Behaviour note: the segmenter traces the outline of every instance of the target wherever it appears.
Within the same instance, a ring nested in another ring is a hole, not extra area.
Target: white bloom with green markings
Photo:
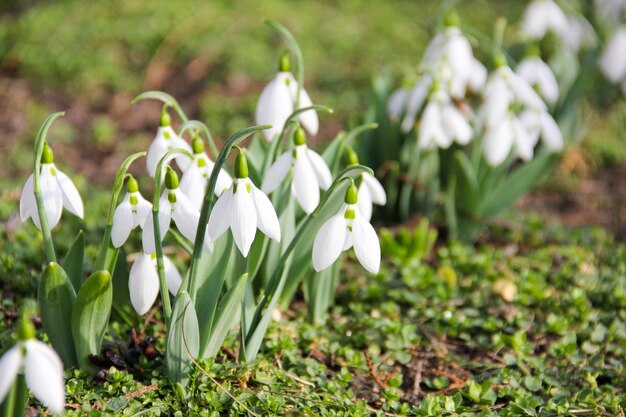
[[[157,269],[157,261],[155,253],[141,253],[134,262],[130,269],[129,278],[129,291],[131,303],[133,307],[138,314],[142,315],[148,312],[154,303],[159,292],[160,287]],[[167,284],[168,290],[172,295],[176,295],[182,282],[182,277],[170,259],[165,256],[163,258],[165,276]]]
[[[126,194],[123,200],[114,211],[113,222],[111,232],[111,241],[114,247],[118,248],[124,244],[128,238],[132,230],[138,226],[143,228],[146,220],[149,216],[152,206],[152,204],[142,197],[139,191],[137,182],[131,175],[126,184]]]

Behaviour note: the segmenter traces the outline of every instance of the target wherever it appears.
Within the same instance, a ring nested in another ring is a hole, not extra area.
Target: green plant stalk
[[[130,102],[134,104],[142,100],[151,99],[158,100],[164,103],[165,106],[171,107],[175,110],[179,117],[183,122],[187,122],[189,120],[182,108],[176,99],[170,95],[164,92],[158,91],[148,91],[139,95]]]
[[[47,260],[49,262],[56,262],[56,256],[49,226],[48,224],[40,186],[40,182],[41,160],[48,130],[55,119],[59,117],[64,116],[65,112],[57,112],[50,115],[44,122],[40,128],[36,137],[35,144],[35,153],[33,177],[33,187],[44,244]]]
[[[289,48],[295,56],[297,71],[296,78],[298,85],[294,107],[296,110],[299,106],[301,93],[304,81],[304,67],[302,51],[294,37],[284,25],[272,20],[266,20],[266,24],[279,32],[283,37]]]
[[[27,394],[26,388],[25,377],[23,374],[18,374],[14,382],[5,397],[3,402],[0,405],[0,417],[22,417],[25,415]]]
[[[199,219],[193,250],[188,277],[189,281],[188,290],[191,299],[195,302],[197,294],[197,276],[198,266],[202,252],[206,230],[211,212],[216,200],[214,192],[217,182],[218,176],[232,148],[253,133],[270,128],[270,125],[261,125],[247,128],[239,131],[233,135],[227,140],[217,158],[210,177],[207,186]]]
[[[157,270],[159,278],[160,295],[162,300],[164,317],[167,326],[169,327],[172,309],[165,275],[163,250],[160,232],[159,210],[161,193],[162,177],[162,171],[164,166],[168,163],[172,156],[179,154],[185,155],[193,160],[192,155],[184,149],[176,148],[168,151],[164,155],[158,162],[155,174],[155,184],[153,200],[152,214],[154,231],[155,247],[157,263]]]
[[[218,149],[207,125],[197,120],[189,120],[184,122],[179,129],[178,135],[182,136],[186,130],[194,130],[194,132],[201,131],[204,133],[207,138],[208,144],[212,155],[215,160],[218,157],[219,153]]]
[[[193,247],[189,244],[185,238],[178,230],[174,229],[170,229],[169,232],[174,241],[186,252],[191,256],[193,252]]]
[[[261,319],[265,307],[269,305],[270,310],[277,302],[285,280],[282,279],[284,267],[292,253],[312,221],[320,212],[335,190],[340,187],[344,181],[353,181],[351,177],[360,173],[365,172],[373,175],[373,171],[369,168],[362,165],[354,165],[345,169],[337,178],[323,196],[318,206],[304,221],[299,227],[292,240],[281,256],[278,262],[278,266],[268,284],[267,290],[261,299],[255,311],[254,316],[247,332],[246,340],[241,344],[246,346],[256,331]]]
[[[339,145],[338,143],[339,151],[335,155],[335,157],[329,167],[332,173],[338,169],[345,146],[349,145],[357,136],[364,132],[378,128],[378,123],[373,122],[360,125],[352,129],[346,134],[339,138]]]
[[[278,142],[285,138],[285,134],[290,127],[298,125],[297,116],[300,114],[310,110],[322,111],[330,114],[335,113],[333,109],[327,106],[323,105],[313,105],[308,107],[297,109],[288,117],[284,124],[281,132],[278,138]],[[276,145],[274,149],[272,161],[274,161],[278,156],[280,146]]]
[[[139,152],[128,156],[117,171],[107,218],[104,235],[97,258],[94,271],[107,270],[112,274],[114,265],[106,265],[106,260],[109,259],[116,259],[119,249],[112,246],[111,241],[111,234],[114,214],[120,194],[127,176],[128,169],[134,160],[146,155],[146,152]]]

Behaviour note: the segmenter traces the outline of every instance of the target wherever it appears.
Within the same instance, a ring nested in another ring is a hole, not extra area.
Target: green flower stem
[[[160,233],[159,210],[160,203],[163,167],[167,164],[174,155],[181,154],[186,156],[193,160],[192,154],[183,149],[177,148],[169,150],[159,161],[155,173],[155,186],[154,191],[152,212],[156,253],[160,292],[163,306],[163,310],[166,326],[169,327],[172,309],[165,274],[163,255],[163,250]]]
[[[197,284],[196,286],[198,266],[201,256],[209,217],[216,200],[214,192],[217,182],[218,176],[232,148],[238,144],[247,137],[255,132],[271,128],[271,125],[262,125],[247,128],[239,131],[232,136],[227,140],[217,158],[207,186],[200,215],[189,271],[189,284],[187,288],[191,299],[195,302],[197,294]]]
[[[327,106],[323,105],[313,105],[308,107],[297,109],[288,117],[283,126],[283,129],[278,137],[278,141],[285,139],[285,134],[290,127],[296,127],[298,124],[297,118],[299,114],[303,113],[310,110],[314,110],[324,112],[330,114],[335,113],[333,109]],[[278,145],[274,149],[273,161],[277,158],[280,148]]]
[[[59,117],[64,116],[65,112],[57,112],[50,115],[44,122],[40,128],[36,137],[35,144],[35,152],[33,178],[33,188],[37,207],[47,260],[49,262],[56,262],[56,256],[49,226],[48,224],[40,186],[41,160],[48,130],[53,122]]]
[[[169,106],[175,110],[179,117],[183,122],[187,122],[189,120],[182,108],[176,99],[170,95],[164,92],[158,91],[148,91],[139,95],[133,99],[131,103],[136,103],[143,100],[150,99],[158,100],[164,103],[165,106]]]
[[[296,63],[297,71],[296,78],[298,85],[295,103],[295,108],[299,107],[301,92],[304,81],[304,65],[302,52],[296,40],[286,27],[276,21],[270,20],[266,20],[266,24],[279,32],[283,37],[289,48],[294,55]]]
[[[189,120],[183,123],[183,125],[179,129],[178,135],[182,136],[186,130],[202,131],[207,138],[208,144],[214,159],[218,157],[219,153],[218,149],[207,125],[199,121],[195,120]]]
[[[131,164],[137,159],[146,155],[146,152],[139,152],[128,156],[117,171],[107,218],[104,235],[98,254],[94,270],[95,271],[107,270],[111,274],[113,274],[114,264],[119,248],[112,247],[111,238],[111,234],[114,214],[121,191],[128,176],[127,172]],[[107,259],[113,260],[107,265]]]
[[[186,252],[191,256],[193,253],[193,249],[192,245],[189,244],[185,238],[178,230],[174,229],[170,229],[169,232],[174,241]]]
[[[269,304],[269,309],[273,308],[277,301],[284,285],[283,270],[291,254],[297,246],[312,221],[321,211],[334,192],[346,181],[353,183],[352,177],[361,173],[366,172],[373,175],[373,171],[368,167],[361,165],[354,165],[347,168],[341,173],[340,173],[331,186],[325,193],[316,209],[305,219],[296,232],[292,240],[279,259],[278,266],[271,278],[267,286],[267,290],[260,301],[257,307],[250,327],[247,333],[247,340],[243,341],[247,345],[252,336],[256,331],[261,319],[266,306]]]

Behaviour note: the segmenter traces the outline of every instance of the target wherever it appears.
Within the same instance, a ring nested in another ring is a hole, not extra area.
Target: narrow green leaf
[[[76,301],[72,310],[71,325],[78,363],[82,370],[91,370],[89,364],[89,355],[100,355],[102,341],[109,319],[112,302],[112,286],[110,274],[106,271],[99,271],[92,274],[83,284],[76,297]]]
[[[159,91],[147,91],[139,95],[132,100],[133,104],[143,100],[150,99],[158,100],[162,102],[166,105],[173,108],[183,122],[187,122],[188,118],[182,109],[182,108],[178,102],[174,97],[167,93]]]
[[[53,347],[61,358],[66,368],[76,365],[76,354],[73,341],[71,324],[72,310],[75,303],[76,295],[72,284],[63,268],[55,262],[51,262],[45,269],[38,288],[38,302],[40,315],[44,329]]]
[[[0,417],[22,417],[25,415],[25,411],[27,407],[27,389],[24,374],[18,374],[9,391],[6,395],[4,399],[0,404]]]
[[[168,373],[172,382],[180,384],[184,389],[189,381],[188,376],[191,362],[190,353],[195,359],[198,355],[199,349],[199,331],[195,308],[193,302],[186,291],[179,291],[175,300],[168,332],[166,346],[166,360]]]
[[[83,280],[83,273],[84,251],[85,246],[84,239],[84,234],[81,229],[77,235],[74,241],[70,247],[66,256],[62,263],[63,267],[73,286],[75,292],[79,290]]]
[[[219,350],[230,329],[239,321],[239,316],[241,313],[241,304],[244,296],[248,274],[243,274],[238,280],[236,284],[224,295],[215,314],[215,318],[208,344],[205,349],[202,355],[203,358],[210,358],[215,356]]]

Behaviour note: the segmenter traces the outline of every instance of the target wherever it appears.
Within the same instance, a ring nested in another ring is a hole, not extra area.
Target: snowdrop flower
[[[331,266],[338,258],[342,252],[353,247],[357,258],[363,267],[371,273],[378,273],[381,259],[380,245],[377,234],[372,226],[361,214],[357,206],[358,194],[356,187],[353,182],[348,188],[345,197],[344,204],[336,215],[332,217],[321,227],[314,240],[312,259],[314,269],[319,272]]]
[[[540,58],[539,49],[535,47],[530,50],[528,55],[520,62],[516,69],[516,73],[530,85],[534,87],[547,103],[554,105],[558,99],[559,95],[559,88],[556,78],[548,65]]]
[[[134,262],[130,270],[129,277],[129,290],[131,302],[136,312],[141,315],[147,313],[154,303],[159,292],[160,286],[157,265],[156,254],[141,253]],[[172,295],[176,295],[182,282],[182,277],[170,259],[163,257],[165,274],[168,290]]]
[[[171,126],[171,117],[165,110],[161,115],[160,122],[160,126],[155,137],[150,146],[146,158],[146,165],[149,175],[154,178],[158,163],[163,156],[170,150],[180,148],[192,152],[191,148],[186,141],[178,136]],[[175,158],[177,164],[183,172],[190,166],[191,162],[186,156],[180,155]]]
[[[622,25],[612,36],[607,43],[603,51],[599,61],[600,68],[608,80],[614,83],[622,82],[626,82],[626,25]]]
[[[388,99],[387,110],[388,115],[393,119],[398,119],[402,116],[407,106],[407,102],[410,91],[410,88],[401,87],[393,92]]]
[[[166,189],[163,193],[159,201],[159,219],[160,237],[162,241],[169,229],[172,218],[180,232],[191,242],[195,241],[200,214],[191,201],[181,192],[177,175],[172,168],[168,166],[164,181]],[[147,216],[143,228],[142,240],[143,248],[145,253],[152,253],[156,251],[155,243],[154,224],[152,216]],[[204,250],[209,252],[212,251],[212,241],[205,236],[204,245]]]
[[[56,167],[53,161],[54,159],[52,149],[45,143],[41,160],[40,183],[41,192],[48,225],[50,229],[54,228],[60,219],[63,206],[69,211],[82,219],[84,214],[84,209],[82,200],[75,186],[70,178]],[[37,228],[41,229],[40,221],[34,193],[34,176],[31,174],[24,186],[20,199],[20,217],[23,222],[31,217]]]
[[[6,352],[0,359],[0,404],[3,401],[19,373],[24,373],[27,387],[32,391],[33,395],[54,413],[61,413],[64,409],[65,401],[63,367],[62,363],[58,355],[51,347],[35,338],[35,330],[30,320],[22,318],[18,326],[18,343]]]
[[[454,104],[449,95],[435,84],[434,89],[423,112],[419,128],[418,139],[419,148],[426,149],[441,148],[446,149],[455,141],[461,145],[466,145],[471,139],[473,134],[472,129],[468,122],[460,111]]]
[[[361,214],[367,221],[371,220],[373,208],[373,204],[384,206],[387,201],[386,193],[382,185],[375,176],[369,173],[360,173],[361,182],[358,188],[358,195],[357,206]],[[359,164],[358,156],[352,147],[348,146],[345,152],[346,161],[348,166]]]
[[[195,137],[192,142],[193,156],[194,158],[192,163],[184,173],[181,179],[180,186],[181,191],[188,197],[196,209],[200,210],[202,206],[207,185],[215,164],[208,156],[205,151],[203,142],[200,138]],[[228,173],[222,169],[219,173],[215,189],[215,195],[218,196],[231,185],[232,179]]]
[[[406,109],[405,116],[401,124],[401,129],[404,133],[408,133],[415,126],[416,118],[422,108],[430,90],[433,82],[433,77],[429,74],[423,74],[417,81],[412,89],[408,92],[406,100]]]
[[[571,51],[576,52],[581,48],[594,48],[597,44],[597,35],[591,23],[582,15],[578,14],[568,16],[568,29],[562,36],[565,46]]]
[[[484,151],[487,162],[492,166],[497,166],[504,162],[511,152],[513,148],[516,152],[516,156],[526,161],[532,159],[533,155],[533,149],[537,139],[531,135],[521,121],[510,110],[494,126],[486,131],[484,138]]]
[[[281,236],[280,225],[275,210],[267,196],[252,183],[248,176],[247,159],[240,149],[235,162],[235,177],[230,188],[222,193],[212,210],[208,224],[208,232],[211,239],[216,240],[230,227],[235,243],[243,256],[247,257],[256,233],[257,228],[270,238],[278,242]]]
[[[533,0],[527,7],[522,18],[521,29],[526,36],[531,39],[542,39],[548,32],[552,32],[561,38],[566,35],[569,27],[567,17],[560,7],[552,0]]]
[[[619,19],[626,10],[626,0],[594,0],[594,5],[597,12],[600,17],[604,20],[614,21],[618,21]]]
[[[531,142],[534,146],[541,137],[543,143],[550,152],[559,152],[563,150],[564,144],[562,134],[556,122],[547,111],[538,111],[529,109],[522,112],[518,117],[531,136]]]
[[[111,241],[114,247],[118,248],[126,242],[131,231],[138,226],[143,227],[146,220],[149,216],[152,206],[152,204],[143,198],[139,191],[137,182],[134,177],[130,176],[126,185],[126,194],[121,204],[115,210],[113,218],[113,223],[111,233]]]
[[[305,133],[299,126],[294,133],[294,148],[280,155],[268,171],[262,184],[261,189],[263,193],[268,194],[274,191],[287,175],[289,171],[293,169],[291,191],[302,208],[307,214],[312,213],[319,204],[320,196],[320,189],[327,190],[332,182],[331,173],[324,159],[314,151],[307,147]]]
[[[282,131],[284,124],[289,116],[296,110],[295,105],[298,87],[298,83],[290,71],[290,62],[288,54],[284,54],[280,59],[279,66],[279,71],[273,80],[264,88],[259,99],[256,110],[256,123],[260,125],[270,125],[273,127],[263,131],[264,138],[269,141],[273,140]],[[319,127],[319,123],[317,114],[313,109],[300,114],[298,120],[310,134],[316,135]],[[312,101],[303,87],[300,92],[299,103],[299,108],[308,107],[312,105]]]

